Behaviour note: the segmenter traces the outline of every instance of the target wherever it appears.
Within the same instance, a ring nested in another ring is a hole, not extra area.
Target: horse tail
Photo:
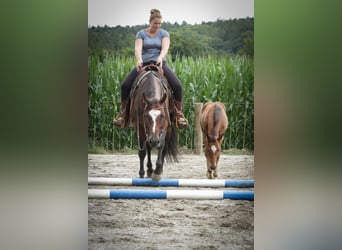
[[[180,154],[179,150],[178,149],[177,140],[176,129],[174,126],[170,126],[169,131],[168,139],[166,141],[165,147],[163,153],[163,154],[166,159],[166,161],[171,163],[174,162],[178,163],[179,161],[178,157]]]

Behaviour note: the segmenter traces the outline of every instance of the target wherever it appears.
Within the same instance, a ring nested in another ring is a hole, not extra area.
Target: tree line
[[[166,22],[162,23],[162,28],[166,30],[170,33],[171,41],[169,52],[173,60],[178,56],[192,57],[212,55],[246,55],[252,57],[254,56],[254,18],[241,18],[242,19],[219,20],[212,22],[203,22],[200,24],[187,24],[184,20],[182,24]],[[105,51],[109,51],[126,56],[134,56],[134,42],[135,36],[138,31],[147,27],[149,25],[121,26],[110,27],[106,25],[104,26],[96,26],[88,27],[88,49],[90,54],[95,53],[100,55]]]

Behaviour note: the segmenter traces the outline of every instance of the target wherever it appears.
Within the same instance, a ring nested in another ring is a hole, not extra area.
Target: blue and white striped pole
[[[154,181],[150,178],[114,178],[92,177],[88,177],[88,185],[97,185],[120,186],[158,186],[181,187],[254,187],[254,180],[247,180],[229,179],[223,180],[225,179],[162,179],[158,181]]]
[[[88,189],[88,199],[180,199],[203,200],[220,200],[224,199],[237,200],[247,200],[254,201],[254,191],[241,191],[231,190],[227,191],[217,190],[149,190],[127,189]]]

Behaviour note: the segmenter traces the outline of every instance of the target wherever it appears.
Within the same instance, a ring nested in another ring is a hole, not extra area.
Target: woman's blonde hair
[[[150,14],[150,22],[155,18],[162,18],[160,11],[157,9],[151,9]]]

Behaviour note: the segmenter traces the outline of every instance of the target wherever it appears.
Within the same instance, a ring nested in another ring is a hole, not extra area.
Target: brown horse
[[[203,107],[201,113],[200,123],[203,135],[204,149],[205,155],[207,162],[207,176],[209,179],[216,178],[217,176],[218,161],[219,161],[221,150],[221,145],[224,139],[224,134],[228,126],[228,119],[226,114],[226,110],[224,104],[220,102],[206,102]],[[212,176],[212,171],[214,172]]]
[[[175,112],[173,108],[173,101],[170,89],[161,69],[154,65],[149,65],[144,68],[139,75],[133,85],[131,93],[130,121],[136,132],[138,141],[140,165],[139,176],[143,179],[145,175],[144,166],[144,160],[147,152],[147,177],[150,177],[154,180],[160,180],[163,169],[164,159],[171,162],[178,162],[178,157],[179,152],[177,146],[176,129],[174,125],[174,116]],[[157,154],[156,167],[153,171],[151,157],[151,149],[157,148]]]

